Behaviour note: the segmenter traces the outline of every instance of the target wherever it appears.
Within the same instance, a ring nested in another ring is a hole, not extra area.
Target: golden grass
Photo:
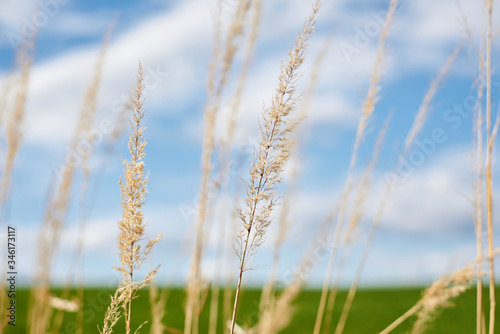
[[[131,131],[128,144],[131,157],[129,161],[123,161],[124,169],[124,178],[119,181],[121,187],[123,216],[119,223],[118,248],[122,266],[114,268],[122,273],[123,277],[122,283],[125,288],[123,292],[127,295],[123,298],[121,307],[123,308],[127,334],[131,332],[132,303],[136,291],[148,285],[157,273],[159,266],[149,272],[145,278],[134,282],[134,272],[140,269],[152,250],[153,246],[162,238],[161,234],[154,239],[149,240],[145,246],[140,243],[145,238],[145,224],[142,209],[147,191],[148,176],[145,172],[145,166],[144,162],[146,141],[145,128],[141,123],[145,115],[143,104],[143,92],[144,88],[142,67],[139,63],[139,69],[131,123]]]
[[[371,183],[374,169],[379,157],[388,128],[393,114],[389,113],[379,133],[375,146],[372,157],[370,162],[362,174],[360,183],[358,187],[357,195],[354,202],[354,207],[351,213],[348,225],[343,238],[342,244],[346,245],[353,242],[355,238],[355,233],[362,218],[364,205],[370,191]],[[324,333],[329,333],[333,318],[333,312],[339,284],[341,271],[341,266],[339,263],[339,268],[337,272],[337,276],[336,283],[333,284],[333,289],[329,296],[325,319]],[[357,284],[352,286],[349,292],[341,314],[337,328],[341,332],[344,327],[357,290]],[[356,276],[355,283],[357,278]]]
[[[348,173],[341,201],[339,213],[337,218],[332,248],[324,281],[313,334],[319,334],[321,330],[324,315],[329,292],[332,284],[332,276],[341,237],[344,219],[347,208],[347,203],[350,195],[360,146],[363,139],[368,119],[372,114],[378,101],[378,94],[380,90],[380,84],[381,75],[380,73],[385,51],[385,43],[390,30],[390,25],[399,0],[392,0],[390,4],[381,34],[379,40],[376,57],[371,76],[367,94],[361,109],[361,117],[359,121]]]
[[[484,65],[483,56],[478,53],[479,65],[478,96],[478,102],[475,107],[475,120],[473,128],[476,136],[475,139],[477,142],[475,142],[477,165],[472,168],[475,169],[474,210],[474,223],[476,235],[476,246],[477,258],[482,258],[483,239],[483,179],[484,175],[483,170],[483,112],[482,105],[484,89],[483,81]],[[477,283],[476,312],[476,334],[480,334],[484,332],[482,322],[484,314],[483,309],[483,294],[482,263],[478,261],[476,279]]]
[[[15,162],[18,155],[22,143],[23,135],[22,128],[24,123],[26,102],[27,98],[31,69],[33,61],[34,43],[34,39],[26,43],[21,45],[16,56],[17,58],[17,73],[10,75],[6,82],[5,90],[0,103],[0,127],[5,121],[6,132],[6,151],[2,174],[0,178],[0,224],[2,221],[2,216],[4,205],[9,196]],[[5,279],[0,284],[0,307],[5,310],[8,306],[7,290],[5,284]],[[3,332],[8,323],[8,318],[4,317],[0,322],[0,332]],[[12,105],[8,105],[7,100],[14,94],[14,101]],[[6,269],[2,269],[2,275]]]
[[[133,301],[139,289],[150,285],[151,333],[157,334],[166,332],[196,334],[200,332],[199,318],[210,291],[210,285],[203,280],[202,265],[208,232],[217,226],[206,227],[212,208],[222,203],[222,199],[208,196],[214,170],[211,162],[218,151],[220,169],[228,173],[232,163],[233,143],[246,80],[250,72],[258,36],[263,6],[262,0],[238,0],[227,30],[222,33],[222,17],[216,17],[214,49],[207,82],[207,99],[204,109],[204,133],[202,145],[200,195],[199,208],[192,234],[195,240],[187,290],[184,329],[170,328],[164,322],[167,294],[159,293],[154,279],[160,266],[139,277],[139,270],[162,235],[147,241],[143,210],[146,200],[148,177],[145,166],[146,130],[144,124],[144,74],[140,63],[131,107],[132,111],[128,147],[130,155],[128,160],[122,160],[124,168],[120,184],[123,214],[119,222],[118,246],[120,266],[116,267],[123,277],[110,301],[100,333],[113,333],[119,320],[124,320],[126,333],[139,332],[142,326],[132,329],[131,320],[134,314]],[[241,226],[234,247],[239,260],[236,291],[226,282],[222,295],[224,328],[217,328],[222,278],[217,276],[212,283],[208,333],[243,333],[276,334],[288,326],[294,315],[293,302],[307,281],[300,273],[305,270],[311,249],[307,251],[296,274],[280,293],[275,293],[282,245],[294,220],[288,213],[294,199],[288,196],[282,202],[277,236],[274,242],[270,274],[260,300],[258,321],[251,329],[236,323],[242,293],[244,273],[253,268],[252,258],[267,237],[269,225],[275,224],[272,214],[281,198],[278,189],[284,169],[291,155],[301,155],[293,140],[294,128],[308,114],[323,60],[333,39],[332,33],[324,44],[311,72],[311,80],[301,109],[297,111],[299,96],[296,86],[321,4],[321,0],[315,0],[312,11],[289,53],[289,60],[282,64],[277,87],[269,105],[264,108],[259,141],[255,148],[245,186],[246,198],[233,219]],[[85,213],[87,188],[92,172],[89,165],[90,153],[85,152],[80,166],[64,166],[49,198],[39,235],[38,268],[31,295],[28,318],[28,332],[32,334],[59,333],[66,313],[79,312],[77,333],[83,333],[83,280],[77,297],[69,295],[77,263],[84,249]],[[474,125],[475,132],[474,211],[478,261],[436,281],[422,293],[422,299],[380,333],[388,334],[411,316],[417,316],[411,333],[423,333],[440,309],[453,306],[451,301],[477,281],[476,334],[486,333],[482,291],[483,261],[483,210],[486,211],[486,227],[488,244],[489,308],[489,334],[495,331],[495,299],[493,213],[493,167],[494,145],[500,121],[497,115],[494,126],[492,112],[492,44],[495,34],[492,30],[493,0],[486,0],[487,16],[485,50],[475,50],[479,60],[479,88]],[[325,220],[325,225],[336,222],[320,300],[318,304],[313,334],[328,333],[334,324],[333,311],[343,263],[336,265],[340,247],[352,244],[362,219],[374,172],[388,126],[386,121],[374,146],[372,158],[362,174],[357,175],[359,153],[379,99],[387,39],[399,0],[391,0],[380,36],[366,96],[362,105],[347,176],[339,204]],[[8,198],[15,164],[23,138],[22,130],[32,63],[33,44],[22,47],[18,57],[19,72],[1,92],[6,96],[15,95],[10,104],[7,97],[0,99],[0,125],[6,128],[6,149],[0,185],[0,221],[3,205]],[[72,187],[79,169],[83,172],[82,201],[82,215],[75,265],[70,271],[68,285],[60,296],[50,295],[51,269],[56,257],[72,195]],[[335,334],[343,333],[376,232],[382,220],[388,198],[398,180],[388,179],[375,215],[340,317],[336,323]],[[94,73],[85,95],[69,147],[74,149],[91,130],[95,120],[100,83],[108,36],[95,65]],[[402,156],[407,153],[422,130],[437,92],[462,48],[462,44],[457,46],[430,85],[404,142],[395,170],[400,166]],[[224,245],[230,241],[227,224],[220,222],[217,243],[217,275],[222,276]],[[220,143],[215,140],[220,111],[226,104],[229,108],[226,135]],[[119,113],[111,138],[110,147],[117,142],[126,125],[127,112]],[[234,68],[244,39],[246,46],[238,72]],[[293,191],[299,172],[294,169],[292,182],[287,184],[289,192]],[[233,73],[237,74],[232,93],[225,101]],[[0,306],[4,305],[8,297],[0,291]],[[486,105],[484,116],[482,108],[484,89]],[[0,333],[5,329],[5,319],[0,322]],[[472,34],[466,22],[466,32],[472,40]],[[348,210],[352,195],[353,210]],[[317,234],[324,233],[324,225]]]
[[[82,128],[81,133],[84,134],[91,130],[94,122],[95,115],[97,108],[98,92],[102,78],[101,77],[109,42],[113,29],[113,24],[109,29],[105,38],[96,62],[92,79],[83,101],[82,106],[81,115],[83,115],[81,126]],[[89,166],[89,161],[91,152],[84,150],[81,155],[82,161],[83,183],[81,189],[81,198],[80,203],[82,215],[79,226],[77,246],[74,259],[68,273],[68,279],[61,295],[61,299],[68,299],[75,275],[84,250],[84,245],[86,218],[86,197],[91,175],[91,170]],[[64,319],[65,310],[57,310],[53,324],[53,333],[59,333]],[[78,299],[83,302],[83,281],[78,288]],[[83,307],[79,311],[79,321],[83,322]],[[91,138],[87,138],[90,142]],[[81,328],[77,331],[81,332]],[[83,276],[83,272],[80,274]]]
[[[431,321],[434,316],[439,309],[445,308],[453,306],[451,300],[462,294],[465,290],[469,288],[475,277],[474,263],[459,269],[449,276],[445,275],[441,277],[423,292],[421,299],[410,309],[381,332],[379,334],[387,334],[391,332],[398,326],[412,315],[417,315],[417,320],[413,326],[411,334],[415,334],[422,333],[427,323]]]
[[[20,149],[23,137],[22,129],[24,122],[25,112],[31,69],[33,61],[34,43],[34,39],[26,43],[21,45],[16,58],[18,72],[12,84],[6,93],[8,95],[12,94],[14,98],[12,105],[7,111],[5,103],[9,96],[4,97],[5,104],[2,107],[1,113],[5,110],[6,136],[7,145],[6,152],[2,174],[0,180],[0,221],[2,216],[2,211],[3,205],[8,196],[15,161]]]
[[[165,289],[159,295],[157,287],[156,280],[153,279],[149,287],[149,293],[151,309],[151,316],[152,317],[150,334],[161,334],[165,332],[166,327],[163,322],[163,318],[165,317],[166,312],[167,294]]]
[[[201,311],[199,307],[200,289],[202,284],[200,267],[203,250],[203,239],[205,235],[205,227],[206,213],[209,200],[208,195],[208,189],[212,168],[211,161],[215,145],[215,135],[216,119],[221,103],[222,95],[225,89],[227,81],[227,77],[233,63],[234,58],[238,48],[236,41],[237,37],[243,34],[244,22],[250,7],[251,1],[247,0],[239,0],[235,13],[227,32],[225,47],[220,64],[217,58],[219,49],[217,42],[214,52],[214,58],[211,64],[209,72],[208,89],[208,97],[205,106],[205,129],[203,143],[203,148],[201,161],[202,169],[202,175],[200,187],[200,200],[197,218],[194,255],[188,285],[187,293],[188,295],[184,333],[187,334],[193,333],[198,334],[198,316]]]
[[[367,242],[365,244],[360,262],[356,271],[355,277],[351,284],[346,301],[341,314],[335,333],[340,334],[344,328],[354,299],[356,294],[363,270],[367,260],[375,235],[377,229],[382,220],[385,208],[386,202],[391,192],[395,186],[393,178],[387,180],[385,189],[375,217],[372,223]],[[451,65],[457,56],[459,48],[456,48],[452,54],[447,60],[438,74],[431,83],[430,87],[425,96],[417,114],[414,122],[407,135],[403,149],[400,156],[401,158],[405,154],[420,130],[425,119],[422,115],[426,114],[437,88],[449,70]],[[401,161],[399,158],[395,171],[398,170]]]
[[[492,24],[492,14],[493,0],[487,1],[488,23],[486,45],[486,126],[487,135],[486,136],[486,146],[487,144],[486,157],[485,183],[486,189],[486,218],[488,237],[489,274],[490,308],[489,333],[494,333],[495,323],[495,310],[496,306],[495,293],[494,262],[493,221],[493,196],[492,159],[493,147],[496,131],[492,132],[491,95],[491,64]]]
[[[63,226],[66,216],[71,196],[71,188],[75,171],[78,166],[66,165],[59,170],[59,183],[53,196],[47,205],[43,224],[39,234],[39,266],[35,286],[32,292],[33,302],[30,303],[30,322],[31,328],[29,333],[44,333],[48,328],[51,309],[48,305],[50,276],[50,272],[53,260],[56,256]],[[76,129],[70,145],[74,150],[81,140],[87,139],[91,142],[90,138],[86,138],[93,125],[95,117],[98,91],[101,79],[101,75],[107,42],[106,41],[96,62],[94,73],[83,100]],[[64,313],[58,312],[52,329],[57,333],[62,323]],[[68,298],[69,288],[62,294],[64,299]],[[84,163],[84,172],[88,177],[89,171]],[[84,161],[87,161],[89,152],[84,152]]]
[[[230,334],[234,333],[243,273],[251,267],[251,258],[266,236],[267,230],[271,222],[270,215],[276,204],[276,194],[275,187],[281,180],[280,175],[289,157],[289,150],[291,143],[288,137],[293,128],[293,124],[289,124],[290,113],[294,111],[297,99],[295,95],[297,74],[304,60],[309,38],[314,30],[316,19],[320,6],[319,0],[314,4],[312,13],[305,24],[295,43],[295,48],[289,52],[290,58],[287,64],[282,66],[278,87],[273,97],[270,105],[265,111],[261,128],[261,140],[252,162],[249,181],[246,182],[246,190],[245,209],[239,209],[239,218],[242,223],[242,228],[238,236],[238,242],[235,246],[235,250],[240,260],[237,289],[234,303]]]

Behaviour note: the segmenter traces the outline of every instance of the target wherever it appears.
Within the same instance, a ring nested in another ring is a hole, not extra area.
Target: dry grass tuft
[[[149,293],[150,301],[152,318],[150,334],[164,334],[166,327],[163,323],[163,318],[165,317],[166,309],[167,295],[164,289],[159,296],[155,279],[150,283]]]
[[[2,91],[2,96],[0,100],[0,130],[5,125],[6,142],[5,153],[2,172],[0,179],[0,222],[1,224],[4,204],[8,200],[9,196],[15,161],[19,153],[23,137],[23,128],[25,113],[25,108],[32,64],[33,62],[34,40],[20,46],[17,55],[17,73],[13,73],[7,78]],[[0,307],[5,310],[8,306],[8,302],[7,293],[5,287],[5,279],[0,284]],[[0,322],[0,332],[2,332],[8,323],[8,318],[4,317]],[[7,103],[12,96],[13,102]],[[5,269],[1,270],[4,274]]]
[[[235,246],[235,250],[240,260],[238,283],[234,304],[231,330],[233,334],[235,324],[243,272],[251,268],[251,259],[256,250],[264,241],[268,227],[271,222],[270,215],[276,204],[276,192],[275,187],[281,180],[281,174],[288,159],[291,142],[288,135],[294,128],[289,123],[290,112],[294,111],[297,100],[295,93],[298,72],[304,60],[308,40],[314,29],[317,14],[320,7],[320,0],[314,4],[312,13],[306,22],[302,31],[295,42],[295,48],[289,52],[290,59],[287,64],[282,66],[279,78],[279,85],[272,99],[270,107],[265,109],[261,129],[261,139],[258,149],[255,153],[250,171],[250,178],[246,185],[245,209],[240,208],[238,216],[242,223],[242,228],[238,236],[238,241]]]
[[[101,334],[109,334],[113,333],[113,328],[121,317],[121,312],[120,307],[125,301],[127,297],[127,293],[128,287],[126,286],[120,285],[115,292],[115,294],[111,297],[111,301],[105,314],[103,328],[101,329],[98,328]]]
[[[438,310],[454,306],[451,300],[457,297],[470,287],[476,275],[474,265],[470,265],[456,271],[449,277],[445,276],[440,278],[436,281],[428,288],[424,292],[420,301],[420,309],[416,314],[418,318],[414,325],[411,333],[414,334],[423,333],[428,323],[431,322]]]
[[[124,179],[120,178],[119,182],[121,187],[123,216],[119,223],[118,248],[122,266],[114,268],[122,273],[123,280],[108,309],[106,318],[102,333],[106,330],[110,333],[119,316],[117,308],[121,306],[125,320],[127,334],[131,332],[130,324],[132,315],[132,302],[136,291],[150,284],[151,280],[156,276],[159,266],[149,272],[143,280],[134,281],[134,274],[148,257],[153,247],[161,238],[161,234],[154,239],[148,241],[146,245],[142,245],[141,241],[145,238],[145,224],[142,210],[147,192],[148,177],[145,171],[144,159],[146,155],[145,151],[146,141],[145,128],[140,124],[146,114],[143,105],[143,92],[144,88],[142,66],[139,62],[139,68],[132,117],[130,122],[131,130],[128,144],[130,155],[130,160],[123,160],[124,170]]]
[[[21,45],[17,55],[16,64],[17,62],[18,73],[11,78],[13,82],[8,82],[13,86],[6,89],[0,112],[1,113],[5,112],[6,138],[6,153],[2,173],[0,180],[0,220],[1,222],[3,204],[7,200],[11,184],[11,178],[15,161],[20,149],[23,137],[23,128],[25,113],[25,109],[33,60],[34,44],[33,40]],[[7,102],[10,94],[13,98],[12,106],[8,106]]]
[[[451,276],[442,276],[423,292],[421,299],[414,306],[380,333],[381,334],[388,334],[403,322],[411,316],[416,315],[417,319],[412,329],[412,334],[422,333],[425,329],[427,324],[432,321],[436,313],[441,309],[453,306],[451,300],[457,297],[470,287],[476,275],[475,266],[475,262],[456,271]]]

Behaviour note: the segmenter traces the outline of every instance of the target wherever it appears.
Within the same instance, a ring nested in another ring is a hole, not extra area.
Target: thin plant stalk
[[[371,226],[367,242],[365,244],[360,262],[359,262],[354,279],[349,290],[335,334],[339,334],[343,332],[358,286],[377,230],[382,220],[384,213],[387,200],[395,185],[395,178],[390,178],[387,182],[382,198]],[[427,115],[429,107],[436,93],[438,88],[442,83],[455,59],[458,55],[461,48],[460,44],[454,51],[447,60],[442,68],[431,83],[429,88],[418,111],[414,122],[407,135],[403,149],[400,158],[405,154],[417,136],[426,118],[421,115]],[[399,158],[395,170],[397,171],[402,159]]]
[[[246,50],[238,78],[235,91],[232,97],[232,101],[230,105],[230,113],[228,119],[226,132],[228,136],[221,142],[219,162],[224,169],[224,173],[229,173],[232,163],[232,158],[231,154],[233,147],[235,131],[237,128],[237,117],[239,113],[246,79],[252,63],[261,20],[262,4],[263,0],[254,0],[252,7],[252,17],[250,25],[250,30],[248,36]],[[217,319],[219,302],[220,282],[216,277],[212,285],[212,295],[209,313],[209,334],[215,334],[217,330]],[[222,270],[222,252],[225,245],[225,229],[223,226],[221,230],[218,234],[217,251],[216,259],[217,261],[216,267],[218,268],[215,273],[220,274]],[[221,224],[226,222],[221,219]],[[231,289],[227,285],[225,289]]]
[[[455,305],[450,301],[459,296],[470,287],[475,275],[474,264],[471,264],[457,270],[451,275],[444,275],[438,279],[424,291],[420,300],[411,308],[387,327],[379,333],[382,334],[387,334],[391,332],[411,316],[417,315],[417,319],[411,331],[412,334],[420,334],[425,330],[426,326],[433,318],[436,313],[441,309],[450,307]]]
[[[19,73],[14,73],[7,77],[5,85],[2,88],[2,96],[0,102],[0,128],[4,120],[6,128],[6,147],[2,173],[0,177],[0,227],[1,225],[3,208],[10,195],[10,188],[16,159],[20,150],[23,138],[23,128],[26,109],[26,104],[33,61],[34,40],[31,40],[26,43],[22,44],[15,55]],[[0,284],[0,307],[5,310],[8,306],[7,290],[4,279]],[[0,333],[8,325],[9,318],[5,317],[0,322]],[[3,263],[1,273],[6,276],[7,263]],[[7,102],[11,95],[14,95],[14,100],[11,106]]]
[[[379,132],[378,137],[373,152],[371,161],[363,172],[354,205],[353,211],[351,214],[350,220],[343,238],[343,246],[353,242],[353,235],[355,232],[362,217],[362,212],[364,204],[368,196],[371,184],[372,175],[380,154],[393,113],[391,111],[387,116],[382,127]],[[329,296],[328,301],[324,333],[329,333],[333,317],[333,313],[341,275],[342,261],[341,261],[334,282],[332,291]],[[348,294],[346,301],[346,305],[351,302]]]
[[[7,89],[6,94],[12,93],[14,97],[14,101],[11,107],[7,110],[5,124],[6,122],[6,154],[3,166],[2,174],[0,178],[0,222],[1,222],[4,203],[8,199],[15,162],[22,144],[23,136],[23,128],[26,109],[26,104],[33,61],[34,45],[34,39],[21,44],[16,55],[16,61],[19,72],[16,77],[12,88]],[[5,96],[6,101],[9,96]]]
[[[316,0],[312,12],[295,42],[295,48],[289,51],[290,58],[287,64],[282,66],[281,73],[279,77],[279,85],[272,99],[270,107],[265,109],[264,116],[264,121],[261,125],[261,141],[253,160],[250,172],[250,180],[246,184],[247,197],[245,201],[246,209],[239,212],[240,219],[243,223],[243,227],[238,237],[238,249],[235,248],[240,259],[237,288],[235,298],[230,333],[233,334],[235,326],[242,281],[244,271],[250,268],[248,261],[264,240],[270,222],[270,215],[276,203],[276,194],[275,187],[281,180],[280,175],[289,157],[289,149],[291,144],[288,138],[289,133],[293,130],[293,125],[288,124],[290,112],[294,111],[297,97],[295,96],[296,82],[299,70],[304,60],[309,38],[314,30],[316,19],[320,6],[320,1]]]
[[[478,102],[476,106],[476,120],[474,128],[476,133],[477,165],[476,185],[475,198],[475,203],[474,207],[475,213],[476,248],[477,256],[480,260],[483,257],[482,252],[483,244],[482,240],[483,228],[483,130],[483,118],[481,105],[481,101],[483,101],[483,89],[484,91],[482,76],[483,70],[480,64],[480,77],[478,91]],[[476,309],[476,334],[482,334],[483,305],[483,281],[481,273],[482,271],[482,262],[478,261],[476,270],[477,274]],[[480,63],[483,64],[482,60]]]
[[[61,295],[61,299],[68,299],[75,274],[83,252],[86,220],[86,199],[88,186],[91,172],[88,163],[90,152],[86,151],[82,153],[82,162],[83,180],[81,190],[81,200],[80,204],[82,214],[79,226],[78,235],[77,248],[69,271],[66,285]],[[85,129],[82,130],[83,133],[90,132],[97,107],[97,103],[98,91],[100,86],[102,70],[109,41],[112,31],[111,27],[107,34],[96,62],[92,79],[85,96],[83,100],[82,112],[87,113],[87,120],[85,123]],[[62,325],[65,313],[63,310],[59,310],[56,314],[52,328],[54,334],[59,333]],[[79,284],[78,289],[80,300],[83,303],[83,284]],[[79,327],[78,330],[80,333],[83,329]],[[83,309],[79,314],[83,315]]]
[[[395,329],[401,324],[416,313],[420,308],[420,306],[418,303],[415,305],[398,318],[392,323],[382,331],[378,334],[387,334],[391,332]]]
[[[134,275],[140,268],[151,252],[154,245],[162,238],[161,233],[154,239],[149,240],[145,246],[141,243],[145,238],[145,230],[146,226],[143,215],[143,208],[147,191],[148,175],[145,171],[145,162],[144,164],[146,141],[145,127],[141,123],[145,115],[143,104],[144,79],[141,62],[139,64],[132,116],[130,121],[131,131],[129,137],[128,146],[130,154],[130,160],[122,160],[124,167],[124,176],[119,180],[122,201],[121,205],[123,211],[122,218],[118,223],[119,230],[118,241],[118,248],[121,263],[121,267],[115,267],[123,276],[122,281],[106,312],[102,334],[112,333],[112,328],[120,316],[118,308],[122,309],[125,322],[125,334],[131,334],[132,302],[137,291],[149,285],[159,271],[159,266],[149,272],[144,279],[136,281]],[[143,324],[135,332],[139,331]]]
[[[216,61],[218,54],[218,49],[214,49],[214,59],[210,67],[208,85],[208,99],[205,106],[205,128],[202,155],[202,176],[200,188],[200,200],[196,227],[195,248],[188,286],[188,296],[185,321],[184,334],[198,333],[198,314],[202,310],[199,310],[200,280],[200,267],[203,249],[204,228],[208,203],[208,187],[212,170],[211,161],[215,145],[215,135],[216,117],[220,108],[221,99],[227,82],[227,78],[232,66],[237,47],[235,43],[236,38],[242,34],[243,30],[243,22],[250,4],[250,0],[239,0],[236,12],[228,31],[225,50],[222,61],[221,72],[218,78],[216,78],[218,65]]]
[[[260,25],[262,10],[262,4],[263,0],[253,0],[253,12],[250,30],[247,43],[245,56],[241,67],[236,88],[231,105],[231,111],[229,117],[227,128],[227,140],[226,138],[227,145],[232,145],[234,138],[234,133],[236,128],[236,123],[240,108],[243,93],[247,77],[252,64]]]
[[[489,0],[487,4],[488,22],[486,48],[486,127],[487,135],[486,139],[487,143],[486,160],[486,178],[485,182],[486,188],[486,212],[488,240],[489,268],[489,286],[490,308],[489,329],[489,333],[493,334],[495,327],[495,310],[496,306],[495,293],[494,262],[493,223],[493,194],[492,163],[493,143],[494,139],[491,132],[491,120],[492,116],[491,109],[491,57],[492,49],[492,5],[493,1]]]
[[[399,0],[392,0],[387,15],[382,32],[380,36],[375,63],[372,72],[368,92],[361,111],[361,118],[359,122],[348,174],[346,181],[334,234],[334,240],[329,258],[327,270],[324,281],[316,318],[313,334],[319,334],[321,330],[328,294],[332,284],[332,276],[335,265],[336,257],[339,246],[347,203],[351,190],[359,149],[364,136],[365,129],[368,121],[374,110],[378,99],[377,95],[380,90],[379,84],[381,77],[380,71],[385,52],[385,42],[389,33],[390,24]]]

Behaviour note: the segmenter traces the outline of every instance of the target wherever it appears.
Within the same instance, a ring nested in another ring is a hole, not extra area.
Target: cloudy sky
[[[190,265],[194,234],[194,215],[201,174],[200,160],[207,75],[214,39],[214,23],[218,10],[217,0],[161,1],[87,1],[61,0],[39,1],[38,13],[34,2],[0,0],[0,77],[2,85],[12,69],[18,42],[30,35],[35,27],[39,29],[23,133],[23,146],[17,159],[10,199],[4,205],[1,225],[4,233],[7,223],[18,227],[19,278],[28,285],[36,268],[37,238],[47,198],[57,181],[54,167],[72,154],[68,149],[82,100],[108,28],[115,24],[104,64],[95,130],[104,118],[116,123],[117,108],[134,85],[139,58],[145,68],[148,139],[146,166],[150,173],[148,198],[145,210],[149,235],[165,234],[153,253],[152,263],[162,263],[160,282],[183,284]],[[383,63],[380,98],[361,147],[353,197],[362,171],[371,159],[377,137],[389,112],[392,116],[366,202],[360,209],[364,216],[353,243],[341,251],[343,284],[350,282],[367,238],[369,227],[378,210],[388,178],[398,160],[404,141],[430,83],[458,44],[466,42],[434,99],[422,131],[402,159],[404,165],[397,171],[404,176],[391,193],[361,282],[366,286],[381,285],[423,284],[475,258],[475,234],[473,224],[473,139],[472,110],[477,94],[478,54],[485,28],[483,2],[471,0],[416,1],[402,0],[393,22]],[[337,1],[326,1],[320,11],[317,28],[310,42],[298,89],[304,93],[315,69],[320,71],[308,115],[299,129],[300,149],[285,171],[284,185],[290,205],[290,228],[282,248],[279,280],[286,280],[310,246],[320,248],[331,232],[317,233],[326,216],[334,210],[345,185],[357,124],[375,58],[378,36],[389,1]],[[257,44],[246,85],[235,130],[235,168],[229,175],[230,184],[213,200],[207,224],[207,246],[203,266],[207,281],[217,277],[217,244],[225,240],[222,258],[228,273],[235,273],[236,257],[229,249],[238,224],[231,217],[248,168],[249,155],[248,144],[254,144],[263,104],[268,104],[276,86],[281,64],[312,7],[312,1],[264,0]],[[91,162],[92,176],[87,198],[84,265],[85,279],[89,284],[104,284],[117,274],[111,268],[119,264],[116,242],[117,222],[121,215],[118,179],[122,171],[120,156],[127,157],[125,135],[110,151],[108,134],[94,149]],[[81,214],[81,179],[79,170],[54,272],[54,281],[63,282],[73,257]],[[237,81],[246,41],[243,37],[236,42],[243,47],[237,55],[217,125],[216,143],[225,142],[229,100]],[[277,228],[272,226],[266,243],[259,250],[253,263],[262,267],[248,274],[249,283],[258,284],[266,279],[269,270]],[[308,279],[311,285],[321,284],[328,261],[321,259],[315,262]],[[233,15],[236,0],[220,0],[220,14],[223,29]],[[500,75],[493,73],[493,111],[499,108]],[[497,69],[499,45],[493,44],[493,70]],[[316,59],[333,35],[322,63]],[[5,155],[5,128],[2,122],[1,153]],[[301,171],[294,183],[294,170]]]

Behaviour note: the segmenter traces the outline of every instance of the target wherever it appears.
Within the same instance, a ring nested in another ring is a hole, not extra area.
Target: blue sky
[[[149,193],[145,211],[150,237],[162,232],[165,236],[153,252],[152,263],[163,263],[159,281],[183,283],[190,265],[194,223],[185,219],[181,212],[195,201],[200,181],[200,164],[205,86],[213,41],[213,22],[216,11],[216,0],[162,1],[95,1],[54,0],[40,2],[41,13],[46,15],[40,28],[24,126],[24,142],[16,163],[11,196],[4,208],[3,227],[7,223],[18,226],[21,281],[29,283],[34,272],[37,236],[48,192],[54,181],[54,163],[64,161],[82,99],[106,31],[116,17],[117,21],[105,62],[99,98],[96,128],[102,119],[116,117],[112,106],[134,86],[138,60],[142,60],[147,76],[146,123],[148,127],[147,167],[150,172]],[[476,254],[471,202],[473,182],[471,176],[472,116],[453,113],[454,106],[465,105],[476,93],[473,84],[478,65],[474,47],[479,47],[484,12],[479,1],[460,1],[461,11],[454,0],[434,1],[402,1],[393,23],[384,61],[380,100],[367,129],[367,136],[360,151],[359,172],[370,160],[376,138],[388,113],[394,113],[375,172],[371,190],[350,259],[345,265],[342,282],[348,283],[356,267],[361,248],[366,240],[368,226],[377,210],[388,172],[392,170],[406,136],[431,81],[458,43],[466,37],[463,12],[473,35],[474,41],[468,40],[431,105],[429,116],[417,139],[421,143],[427,143],[438,129],[444,138],[392,193],[363,277],[363,285],[394,285],[427,283],[442,274],[473,259]],[[344,186],[359,114],[375,57],[378,35],[369,36],[360,43],[360,33],[378,25],[377,13],[388,7],[388,1],[345,1],[325,2],[320,12],[317,29],[311,40],[298,90],[305,91],[317,56],[332,31],[334,39],[324,60],[308,117],[303,121],[300,158],[292,157],[284,175],[285,185],[292,179],[292,169],[299,167],[301,174],[291,195],[291,228],[282,250],[281,279],[299,262],[308,245],[315,242],[317,227],[335,204]],[[285,58],[311,7],[310,1],[264,1],[259,38],[253,64],[246,85],[236,131],[235,148],[242,147],[256,138],[263,103],[268,103],[276,86],[281,60]],[[116,242],[117,222],[121,215],[118,179],[122,171],[120,155],[127,157],[126,138],[122,137],[110,155],[102,144],[95,148],[91,163],[93,172],[87,207],[89,214],[86,237],[85,276],[89,284],[105,284],[114,274],[112,267],[119,264]],[[14,53],[11,36],[21,36],[35,20],[33,2],[0,0],[0,78],[3,82],[12,65]],[[223,193],[209,220],[208,246],[203,266],[206,280],[214,279],[215,249],[221,222],[225,222],[226,239],[231,237],[232,196]],[[77,181],[54,274],[55,282],[63,281],[77,238],[80,185]],[[267,243],[259,250],[254,262],[263,267],[248,274],[249,283],[257,284],[265,280],[269,268],[276,228],[271,226]],[[236,149],[238,171],[231,174],[230,193],[242,190],[241,176],[245,179],[249,160],[248,151]],[[224,104],[218,121],[217,142],[224,141],[228,106]],[[312,285],[321,284],[327,261],[320,261],[309,279]],[[231,16],[235,0],[222,0],[222,22],[225,27]],[[224,258],[229,273],[237,262],[227,243]],[[233,91],[237,77],[231,74],[226,102]],[[499,47],[495,41],[492,64],[496,71]],[[500,92],[493,91],[493,110],[497,111]],[[348,57],[345,52],[346,45],[356,46],[357,52]],[[405,158],[422,149],[416,143]],[[2,154],[5,143],[5,133],[1,124]],[[495,71],[492,81],[500,83],[500,78]],[[236,66],[241,63],[241,51],[237,56]]]

